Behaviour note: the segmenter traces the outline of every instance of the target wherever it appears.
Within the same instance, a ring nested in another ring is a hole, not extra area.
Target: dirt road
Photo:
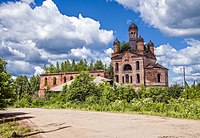
[[[28,108],[24,109],[8,109],[4,111],[0,111],[0,113],[13,113],[22,117],[29,119],[30,122],[38,127],[39,133],[42,137],[51,138],[180,138],[200,138],[200,121],[179,119],[161,117],[142,115],[129,114],[115,113],[97,112],[85,111],[63,110],[51,109],[31,109]]]

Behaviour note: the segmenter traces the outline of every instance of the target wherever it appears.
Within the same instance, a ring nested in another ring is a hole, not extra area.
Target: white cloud
[[[34,73],[34,66],[33,66],[27,62],[21,61],[14,60],[16,61],[11,60],[7,60],[7,67],[9,70],[10,71],[11,71],[13,76],[17,76],[19,74],[25,75],[27,74],[29,75]]]
[[[91,51],[91,50],[84,47],[83,48],[73,49],[72,49],[70,54],[68,54],[69,57],[73,57],[75,59],[87,59],[89,61],[93,60],[94,61],[98,60],[102,60],[103,63],[107,65],[109,65],[111,61],[110,56],[111,58],[111,53],[114,51],[110,48],[106,49],[103,51]]]
[[[155,53],[157,56],[157,58],[158,62],[168,67],[170,72],[172,83],[174,83],[177,81],[181,82],[183,78],[179,76],[182,75],[183,75],[183,67],[187,68],[186,69],[186,74],[187,80],[191,82],[195,80],[199,80],[200,81],[200,41],[193,39],[186,39],[186,44],[189,45],[185,48],[178,50],[175,49],[171,46],[168,44],[158,46],[160,47],[155,48]]]
[[[38,75],[44,72],[44,68],[43,70],[40,66],[37,66],[33,69],[35,69],[35,71],[34,75]]]
[[[88,57],[92,57],[93,55],[90,49],[88,49],[84,47],[83,48],[73,49],[71,49],[71,55],[77,57],[84,59],[87,59]]]
[[[34,0],[21,0],[23,1],[4,3],[0,5],[0,55],[4,57],[5,59],[10,61],[8,64],[8,69],[16,75],[23,73],[34,73],[34,71],[38,72],[39,68],[34,67],[41,67],[45,63],[53,63],[56,61],[61,61],[74,57],[79,58],[85,58],[95,56],[86,52],[97,51],[101,51],[106,48],[109,43],[113,40],[113,30],[106,30],[102,29],[100,23],[90,18],[84,17],[81,14],[77,17],[63,15],[52,0],[45,0],[41,6],[37,6],[31,7],[30,3],[34,3]],[[25,71],[24,67],[26,63],[30,71]],[[72,57],[69,55],[73,55]]]
[[[34,0],[22,0],[22,2],[27,3],[27,4],[34,3]]]
[[[200,33],[200,11],[199,13],[200,1],[198,0],[168,0],[118,0],[114,0],[121,4],[125,7],[133,10],[134,11],[139,13],[143,21],[154,27],[159,29],[163,32],[169,35],[175,36],[192,35],[199,35]]]
[[[105,53],[109,55],[110,55],[114,52],[112,48],[109,48],[105,50]]]

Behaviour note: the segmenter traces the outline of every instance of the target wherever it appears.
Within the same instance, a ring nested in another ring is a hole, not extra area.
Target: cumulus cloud
[[[111,48],[105,49],[106,50],[100,52],[98,51],[91,51],[91,50],[84,47],[82,48],[72,49],[70,54],[69,54],[66,56],[73,57],[73,59],[88,59],[88,61],[93,61],[91,60],[95,61],[98,60],[102,60],[103,63],[107,65],[109,65],[111,61],[110,57],[111,55],[112,52],[113,54],[113,50]]]
[[[34,0],[22,0],[22,2],[30,4],[30,3],[34,3]]]
[[[102,49],[106,49],[108,44],[113,40],[113,30],[106,30],[102,29],[100,23],[90,18],[84,17],[81,14],[77,17],[63,15],[52,0],[45,0],[41,6],[37,6],[31,7],[30,3],[34,3],[34,0],[21,0],[23,1],[3,3],[0,6],[0,55],[4,57],[5,59],[10,61],[8,64],[8,68],[11,72],[15,68],[14,74],[26,72],[22,67],[17,68],[16,66],[22,66],[27,65],[31,71],[27,71],[27,73],[34,73],[34,71],[41,70],[34,67],[41,67],[45,63],[51,63],[55,61],[64,60],[67,58],[71,58],[70,55],[74,55],[74,57],[84,58],[88,56],[85,49],[90,50],[90,52],[94,50],[98,51],[102,51]],[[82,49],[81,51],[86,54],[82,57],[76,54],[76,49]]]
[[[200,11],[199,13],[200,1],[198,0],[168,0],[118,0],[114,0],[121,4],[125,7],[133,10],[134,11],[139,13],[143,21],[169,35],[174,36],[195,35],[199,35],[200,33]]]
[[[24,61],[12,60],[7,60],[7,67],[9,70],[10,71],[11,71],[13,76],[17,76],[19,74],[23,75],[27,75],[31,76],[29,75],[34,74],[34,66],[33,66],[29,63]]]
[[[38,75],[44,72],[44,68],[43,70],[40,66],[37,66],[33,69],[35,69],[35,71],[34,75]]]
[[[168,67],[170,72],[171,78],[172,76],[174,77],[170,79],[172,80],[172,83],[179,82],[181,82],[183,79],[184,78],[179,76],[182,75],[183,75],[183,67],[187,68],[186,69],[186,74],[187,80],[191,82],[195,80],[199,80],[200,82],[200,42],[199,40],[191,39],[185,39],[185,41],[187,45],[187,47],[179,50],[177,50],[168,44],[161,45],[155,48],[155,53],[157,56],[157,58],[158,62]]]

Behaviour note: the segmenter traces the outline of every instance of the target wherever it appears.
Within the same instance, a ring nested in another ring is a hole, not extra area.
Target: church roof
[[[144,56],[140,54],[139,54],[136,52],[129,50],[127,50],[122,53],[120,53],[112,57],[111,59],[122,59],[122,58],[126,52],[128,52],[134,54],[138,56]]]
[[[140,35],[138,39],[138,42],[144,42],[144,40],[142,36]]]
[[[147,45],[151,45],[154,46],[154,43],[150,40]]]
[[[118,39],[115,39],[114,43],[113,41],[113,45],[116,45],[120,43]]]
[[[146,70],[147,69],[159,68],[169,70],[167,68],[158,63],[157,63],[153,65],[149,64],[146,66]]]
[[[138,29],[137,25],[133,23],[129,26],[129,30],[134,29]]]

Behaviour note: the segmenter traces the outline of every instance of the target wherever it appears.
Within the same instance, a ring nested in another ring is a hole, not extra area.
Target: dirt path
[[[19,115],[23,117],[29,116],[29,121],[34,125],[38,126],[38,133],[33,135],[39,134],[43,137],[52,138],[180,138],[200,138],[200,121],[179,119],[141,115],[130,114],[114,113],[96,112],[67,110],[47,109],[31,109],[27,108],[25,109],[9,109],[4,111],[0,111],[0,114],[5,112],[12,113],[23,113]]]

